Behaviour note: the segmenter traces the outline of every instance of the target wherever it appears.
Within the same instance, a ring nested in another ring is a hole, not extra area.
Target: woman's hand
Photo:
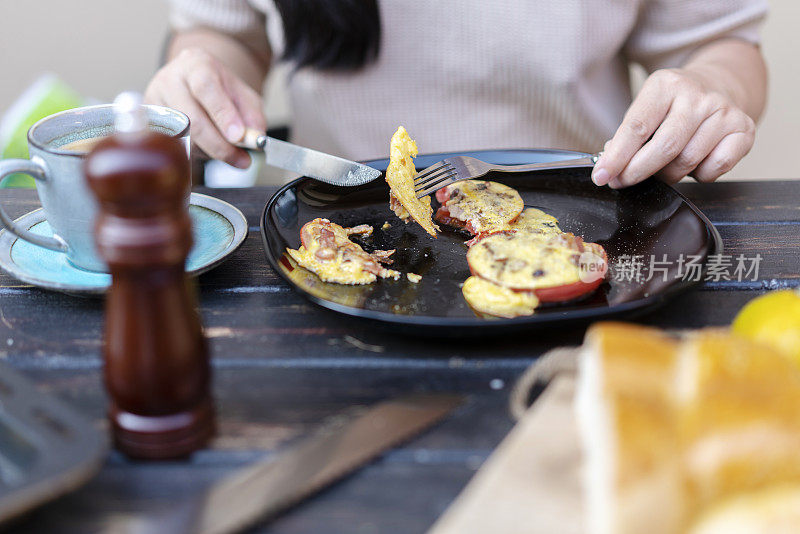
[[[667,69],[654,72],[646,81],[612,139],[606,143],[603,155],[594,167],[592,178],[596,184],[617,188],[633,185],[653,175],[657,175],[669,183],[674,183],[690,174],[700,182],[711,182],[728,171],[748,153],[754,143],[755,123],[734,101],[725,91],[725,78],[716,81],[713,75],[686,69]]]
[[[158,71],[147,87],[144,99],[146,103],[167,106],[184,112],[191,120],[191,138],[207,155],[241,168],[247,168],[251,162],[249,154],[244,150],[233,145],[242,139],[246,126],[261,131],[266,131],[266,120],[263,114],[261,96],[212,55],[201,48],[194,47],[184,49]]]

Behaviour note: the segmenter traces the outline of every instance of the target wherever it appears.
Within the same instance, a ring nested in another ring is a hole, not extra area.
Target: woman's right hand
[[[251,162],[249,154],[244,150],[233,145],[243,139],[245,128],[252,128],[266,132],[267,123],[263,113],[261,96],[212,55],[201,48],[185,48],[156,73],[146,89],[144,99],[146,103],[170,107],[186,113],[191,122],[191,137],[194,143],[210,157],[221,160],[240,168],[247,168]]]

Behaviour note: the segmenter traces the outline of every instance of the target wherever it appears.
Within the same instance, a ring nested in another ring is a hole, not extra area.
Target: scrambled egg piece
[[[436,220],[441,223],[462,227],[475,235],[505,227],[519,216],[523,212],[524,202],[520,195],[515,189],[496,182],[477,180],[467,180],[452,184],[437,191],[436,198],[442,205],[437,212]]]
[[[422,276],[418,274],[409,272],[408,274],[407,272],[407,278],[410,282],[414,283],[418,283],[422,278]]]
[[[505,230],[536,233],[554,235],[562,232],[558,226],[558,220],[554,217],[536,208],[525,208],[521,214],[513,221],[503,228],[499,228],[496,230]]]
[[[319,276],[305,268],[301,267],[288,253],[280,260],[280,269],[299,287],[312,295],[350,307],[359,307],[363,306],[372,289],[367,285],[346,285],[336,284],[336,287],[322,280]]]
[[[357,244],[349,240],[349,236],[355,234],[368,235],[372,234],[372,228],[366,224],[351,228],[345,228],[326,219],[318,218],[304,225],[301,231],[302,246],[296,250],[287,248],[287,253],[301,266],[314,273],[325,282],[356,285],[373,283],[378,277],[399,279],[400,272],[382,267],[381,263],[392,263],[390,257],[395,250],[385,251],[377,250],[370,254],[365,251]]]
[[[400,219],[407,223],[410,217],[423,227],[427,233],[435,238],[438,228],[432,221],[432,210],[430,196],[418,200],[414,191],[414,178],[417,173],[412,160],[417,154],[417,146],[401,125],[392,137],[390,145],[390,162],[386,172],[386,180],[390,187],[390,207]]]
[[[554,235],[561,233],[561,229],[558,226],[558,222],[556,218],[536,208],[525,208],[521,214],[513,221],[505,225],[489,229],[477,235],[466,243],[467,246],[471,247],[481,239],[494,233],[503,232],[515,232]]]
[[[480,313],[497,317],[510,318],[533,314],[540,301],[532,291],[517,292],[493,283],[476,276],[471,276],[465,282],[462,288],[463,295],[468,304],[476,311]]]

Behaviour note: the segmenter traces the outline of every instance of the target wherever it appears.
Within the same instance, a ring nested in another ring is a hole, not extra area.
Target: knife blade
[[[356,186],[370,182],[381,176],[381,172],[369,166],[311,149],[296,145],[267,136],[257,130],[247,129],[239,146],[252,150],[264,150],[267,164],[304,175],[326,183],[341,186]]]
[[[238,471],[201,494],[191,498],[166,512],[143,518],[131,518],[123,523],[117,521],[106,532],[133,534],[226,534],[236,532],[279,513],[364,465],[388,449],[411,438],[442,419],[462,402],[463,396],[444,394],[420,394],[385,401],[370,407],[334,417],[309,437],[271,460],[266,460]]]

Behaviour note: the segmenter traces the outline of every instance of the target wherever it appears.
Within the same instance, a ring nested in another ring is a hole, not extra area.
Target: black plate
[[[694,284],[676,277],[680,254],[705,257],[722,252],[722,240],[710,221],[689,201],[671,187],[657,180],[648,180],[636,186],[619,191],[596,187],[590,180],[590,169],[573,169],[568,171],[486,175],[486,179],[502,182],[518,190],[527,206],[536,206],[559,219],[560,227],[606,247],[611,268],[609,279],[591,296],[574,304],[542,306],[531,316],[508,319],[486,319],[477,317],[463,299],[460,286],[469,275],[466,259],[465,235],[444,227],[436,240],[428,236],[416,223],[404,224],[388,208],[388,185],[381,179],[357,188],[341,188],[301,177],[279,190],[268,202],[262,216],[261,229],[268,261],[294,288],[319,305],[344,314],[404,327],[407,331],[426,334],[434,327],[439,334],[456,335],[504,331],[516,327],[531,328],[617,316],[651,309]],[[375,228],[372,237],[357,241],[367,250],[396,248],[392,268],[423,275],[421,282],[382,280],[367,286],[349,286],[327,283],[291,262],[284,250],[298,247],[301,226],[320,216],[347,227],[368,223]],[[585,154],[558,150],[500,150],[463,153],[492,163],[513,164],[567,159]],[[646,281],[632,281],[614,271],[620,255],[640,256],[648,268],[651,256],[661,261],[664,254],[672,262],[666,283],[661,273]],[[420,170],[455,153],[418,156],[415,162]],[[376,169],[385,170],[389,160],[367,162]],[[392,226],[384,231],[382,227],[387,220]]]

